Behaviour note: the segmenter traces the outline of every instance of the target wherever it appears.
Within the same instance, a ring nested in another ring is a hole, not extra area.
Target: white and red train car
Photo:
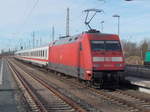
[[[49,46],[42,46],[42,47],[31,49],[24,50],[18,51],[15,53],[15,57],[20,60],[21,60],[32,63],[33,64],[37,64],[35,65],[42,66],[43,67],[48,65],[48,60],[49,50]]]
[[[113,34],[104,34],[97,32],[91,32],[89,31],[73,37],[66,37],[51,43],[48,45],[44,47],[37,48],[26,50],[16,52],[16,58],[47,67],[49,69],[57,71],[61,73],[75,77],[77,77],[80,79],[86,80],[94,82],[103,82],[108,79],[113,81],[115,80],[113,79],[118,80],[119,77],[118,72],[123,71],[125,66],[124,63],[124,58],[121,46],[120,40],[118,36]]]

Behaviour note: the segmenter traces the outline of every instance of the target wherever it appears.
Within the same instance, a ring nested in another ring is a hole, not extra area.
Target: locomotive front
[[[99,35],[99,36],[95,38],[94,36],[90,41],[91,48],[91,52],[93,64],[93,70],[95,71],[99,70],[97,71],[107,71],[108,73],[108,71],[112,72],[125,70],[124,69],[124,61],[121,45],[119,39],[119,37],[115,35],[109,35],[105,36]]]
[[[124,58],[120,41],[119,37],[117,35],[109,34],[94,33],[92,34],[87,34],[86,36],[89,42],[89,48],[90,48],[92,71],[91,70],[92,75],[91,76],[91,80],[95,82],[116,82],[118,83],[121,77],[119,73],[117,72],[124,71],[124,66],[125,68],[124,62]]]

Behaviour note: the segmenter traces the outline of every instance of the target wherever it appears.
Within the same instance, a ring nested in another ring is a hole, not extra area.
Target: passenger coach
[[[48,64],[48,58],[49,50],[49,46],[43,46],[45,47],[41,47],[32,49],[22,50],[15,53],[17,59],[18,58],[20,60],[27,61],[31,63],[36,64],[40,66],[47,66]]]

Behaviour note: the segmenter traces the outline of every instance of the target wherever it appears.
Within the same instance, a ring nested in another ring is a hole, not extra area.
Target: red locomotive
[[[93,32],[89,31],[77,36],[64,38],[59,40],[52,43],[48,46],[29,50],[20,51],[16,52],[17,58],[34,63],[41,65],[48,68],[64,74],[79,78],[80,79],[87,80],[93,83],[101,83],[107,81],[116,82],[118,81],[120,77],[118,73],[119,71],[123,71],[124,69],[124,59],[122,50],[119,38],[117,35],[109,34],[104,34],[97,32]]]
[[[72,76],[77,77],[80,79],[87,80],[92,81],[90,80],[97,81],[102,81],[105,79],[112,78],[118,80],[119,76],[117,73],[119,71],[123,71],[124,69],[124,60],[121,46],[119,38],[117,35],[95,33],[94,33],[87,32],[80,35],[76,36],[72,38],[60,39],[62,40],[57,41],[50,46],[49,51],[49,62],[48,67],[55,70]]]
[[[89,22],[85,21],[85,25],[86,24],[89,26],[90,30],[79,35],[71,37],[65,37],[51,43],[47,46],[26,50],[16,52],[16,58],[36,64],[58,72],[84,80],[88,82],[92,82],[94,84],[98,84],[102,85],[106,82],[110,82],[112,83],[116,82],[118,83],[121,77],[123,77],[118,74],[118,72],[123,71],[125,66],[124,63],[124,58],[121,46],[120,40],[118,36],[113,34],[104,34],[92,29],[89,25],[91,18]],[[98,12],[98,10],[91,9],[93,10],[90,11],[94,11]],[[89,10],[85,10],[88,11],[87,15],[89,12]]]

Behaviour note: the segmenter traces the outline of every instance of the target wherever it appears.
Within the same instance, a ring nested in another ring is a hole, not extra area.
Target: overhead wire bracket
[[[105,12],[101,9],[88,9],[83,11],[86,13],[85,23],[84,21],[85,25],[87,25],[88,26],[91,31],[92,29],[90,25],[90,23],[96,15],[98,13],[103,13]],[[94,12],[94,13],[91,17],[90,19],[89,16],[90,12]],[[88,20],[88,18],[89,18],[89,19]]]

